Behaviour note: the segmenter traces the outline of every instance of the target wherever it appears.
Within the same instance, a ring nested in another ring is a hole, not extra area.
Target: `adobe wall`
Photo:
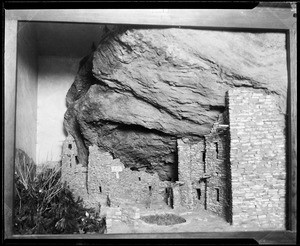
[[[261,91],[246,89],[237,89],[228,91],[228,98],[230,130],[230,155],[232,178],[232,221],[234,226],[243,227],[250,227],[256,230],[261,229],[285,229],[285,223],[286,170],[285,133],[285,115],[280,112],[274,95],[268,95]]]

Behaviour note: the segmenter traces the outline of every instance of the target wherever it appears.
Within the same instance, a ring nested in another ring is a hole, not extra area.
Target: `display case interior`
[[[205,30],[190,28],[44,22],[18,22],[17,60],[16,125],[14,228],[16,234],[99,233],[136,233],[286,230],[287,212],[287,127],[288,73],[286,33],[282,32]]]

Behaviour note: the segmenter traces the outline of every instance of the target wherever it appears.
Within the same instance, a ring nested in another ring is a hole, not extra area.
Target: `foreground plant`
[[[105,227],[105,218],[100,217],[98,213],[95,213],[93,209],[84,207],[82,199],[75,199],[72,192],[68,188],[66,184],[62,184],[60,180],[60,169],[46,169],[32,179],[24,179],[23,169],[18,169],[16,165],[15,182],[15,194],[14,229],[15,234],[57,234],[61,233],[65,234],[76,233],[104,233]]]

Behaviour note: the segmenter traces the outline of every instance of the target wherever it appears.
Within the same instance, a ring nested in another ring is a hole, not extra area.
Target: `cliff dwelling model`
[[[64,123],[68,136],[63,145],[62,160],[62,177],[76,195],[82,197],[87,205],[97,208],[106,215],[107,233],[230,230],[279,230],[285,228],[286,162],[285,152],[286,68],[281,61],[285,56],[284,39],[276,34],[260,33],[237,33],[170,28],[162,29],[129,29],[118,27],[108,32],[93,52],[82,60],[75,80],[67,94],[67,110]],[[167,213],[170,224],[163,226],[149,223],[149,216],[165,216]],[[171,223],[171,216],[178,216],[178,222]]]

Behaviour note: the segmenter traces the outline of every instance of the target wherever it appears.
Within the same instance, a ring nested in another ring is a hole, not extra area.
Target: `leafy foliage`
[[[27,179],[25,183],[24,180],[16,171],[15,178],[15,186],[16,192],[15,196],[14,227],[14,232],[17,234],[53,234],[88,233],[93,232],[100,233],[104,233],[105,227],[105,218],[100,218],[99,213],[95,213],[94,209],[84,207],[82,199],[75,199],[72,193],[68,188],[66,184],[62,184],[60,180],[60,171],[53,169],[46,169],[33,179]]]

